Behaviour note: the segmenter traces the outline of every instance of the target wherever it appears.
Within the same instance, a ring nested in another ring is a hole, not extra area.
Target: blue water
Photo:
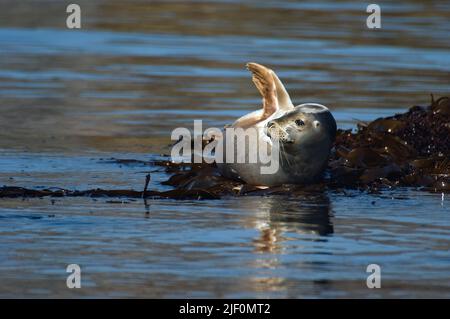
[[[146,173],[152,174],[151,189],[169,189],[159,183],[169,177],[160,167],[138,164],[118,164],[107,160],[111,158],[150,160],[170,151],[170,132],[177,127],[193,128],[193,120],[202,119],[204,127],[220,127],[261,106],[260,98],[244,66],[249,60],[266,64],[275,70],[285,84],[295,104],[317,101],[330,107],[341,129],[356,128],[356,123],[404,112],[413,105],[428,105],[431,92],[436,97],[449,94],[450,68],[450,4],[440,1],[410,1],[382,2],[382,30],[367,30],[365,4],[348,1],[202,1],[149,3],[145,1],[78,1],[84,14],[81,31],[65,29],[65,4],[51,0],[43,7],[31,1],[20,5],[12,0],[0,3],[0,184],[40,189],[60,187],[80,190],[92,188],[143,190]],[[147,200],[124,198],[70,198],[0,199],[0,297],[227,297],[332,298],[427,297],[450,298],[450,204],[448,195],[428,193],[401,187],[374,194],[348,190],[344,192],[325,191],[293,196],[241,197],[199,201]],[[82,269],[81,289],[66,288],[66,266],[76,262]],[[367,265],[378,264],[381,268],[381,289],[367,289]]]

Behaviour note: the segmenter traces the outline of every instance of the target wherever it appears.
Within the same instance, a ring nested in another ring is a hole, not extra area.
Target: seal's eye
[[[297,126],[301,126],[305,125],[304,121],[300,119],[299,119],[295,121],[295,123]]]

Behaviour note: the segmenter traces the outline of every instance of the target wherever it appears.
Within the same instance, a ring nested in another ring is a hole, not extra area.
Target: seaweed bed
[[[197,199],[217,199],[224,196],[267,195],[277,194],[292,195],[321,191],[327,189],[343,192],[347,189],[357,189],[371,193],[377,193],[381,190],[396,187],[412,187],[432,192],[450,193],[450,100],[447,96],[434,100],[432,95],[431,105],[427,107],[415,106],[405,113],[375,120],[369,123],[358,123],[356,132],[349,130],[338,130],[335,143],[324,178],[321,182],[311,185],[285,185],[267,188],[255,187],[239,181],[226,179],[220,175],[215,165],[203,163],[202,164],[172,163],[169,158],[154,162],[142,162],[130,159],[113,159],[114,162],[122,164],[139,163],[161,166],[171,175],[169,179],[161,184],[173,186],[173,190],[166,191],[147,190],[151,175],[146,176],[145,185],[143,191],[129,190],[114,190],[94,189],[81,191],[62,189],[47,189],[41,190],[4,186],[0,188],[0,197],[51,197],[74,196],[144,198]]]

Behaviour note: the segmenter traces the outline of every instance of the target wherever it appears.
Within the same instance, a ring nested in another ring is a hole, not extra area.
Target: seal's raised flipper
[[[268,77],[270,73],[273,79],[273,83],[275,84],[277,101],[278,106],[281,110],[288,111],[294,108],[294,106],[291,100],[289,95],[281,81],[275,73],[274,71],[262,65],[255,63],[251,62],[247,64],[247,68],[253,73],[253,81],[264,98],[264,95],[258,85],[255,81],[255,75],[258,76]],[[265,83],[272,83],[269,78]]]
[[[277,95],[279,107],[283,110],[288,111],[294,108],[294,106],[291,100],[289,95],[284,86],[274,71],[270,70],[274,79],[277,91]]]
[[[279,105],[278,104],[277,91],[275,81],[272,75],[272,71],[265,67],[256,63],[249,63],[246,65],[248,70],[252,72],[252,80],[263,98],[263,119],[267,118],[278,110]]]
[[[263,98],[263,109],[249,114],[238,119],[233,125],[235,127],[242,127],[244,128],[252,126],[267,119],[276,112],[280,110],[286,112],[292,110],[294,107],[288,94],[282,83],[276,74],[270,69],[262,65],[251,62],[246,65],[248,70],[252,72],[252,80]]]
[[[271,70],[261,65],[254,63],[249,63],[245,66],[252,72],[252,80],[263,98],[263,106],[262,110],[258,110],[240,118],[232,125],[235,127],[247,128],[267,119],[273,114],[279,110],[276,84]]]

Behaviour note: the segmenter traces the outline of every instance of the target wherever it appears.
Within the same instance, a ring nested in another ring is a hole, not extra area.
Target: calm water
[[[65,4],[58,1],[2,1],[0,7],[0,185],[14,185],[32,188],[61,187],[75,189],[99,187],[142,189],[146,173],[152,172],[151,188],[164,188],[158,183],[168,177],[158,167],[115,164],[104,160],[111,157],[149,160],[169,151],[170,133],[176,126],[192,127],[194,119],[203,119],[206,126],[222,126],[260,105],[260,99],[243,65],[252,60],[273,67],[285,83],[295,103],[314,101],[330,106],[341,128],[354,127],[356,122],[405,111],[409,106],[429,103],[429,94],[448,95],[450,79],[450,3],[432,0],[423,5],[420,1],[378,2],[382,9],[382,29],[374,31],[365,28],[365,3],[338,1],[329,2],[259,1],[76,1],[82,8],[82,31],[65,29]],[[233,198],[214,201],[187,201],[71,198],[43,199],[0,199],[0,297],[406,297],[450,297],[450,203],[448,195],[425,193],[410,189],[397,189],[373,195],[350,191],[346,194],[327,192],[292,198],[282,196]],[[74,262],[82,267],[82,289],[67,289],[65,267]],[[382,289],[366,288],[366,265],[374,263],[382,267]]]

